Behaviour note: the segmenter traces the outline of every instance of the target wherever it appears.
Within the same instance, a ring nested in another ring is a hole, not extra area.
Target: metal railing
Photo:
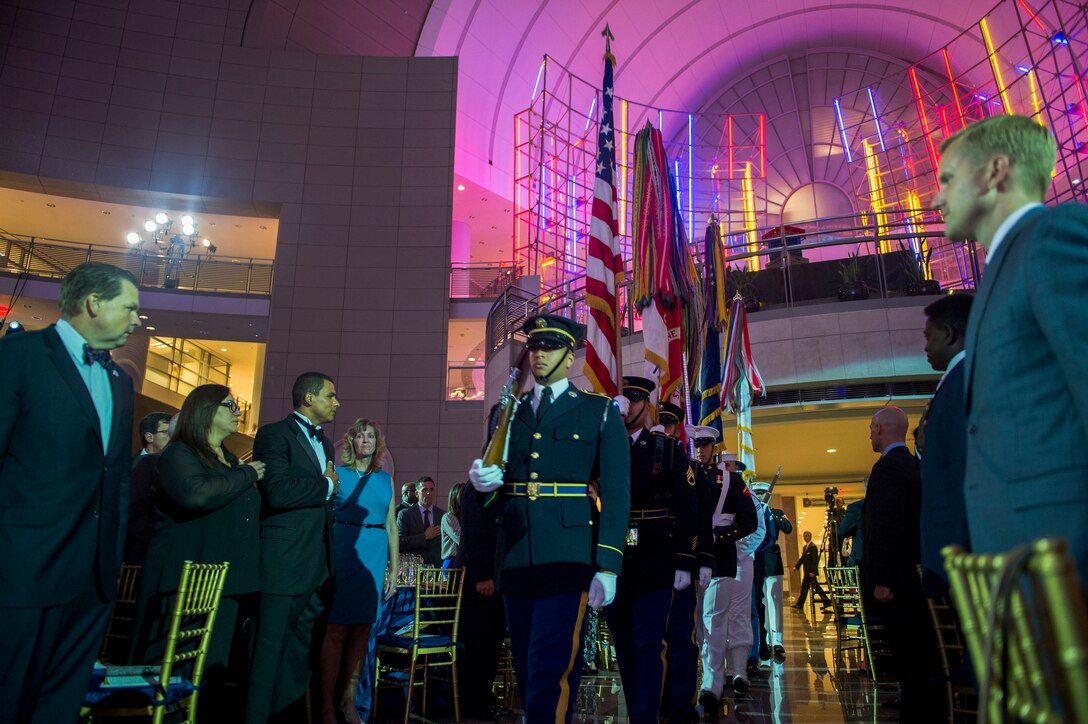
[[[124,268],[134,274],[140,287],[149,288],[267,296],[271,294],[273,281],[273,263],[268,259],[221,260],[210,257],[189,256],[173,258],[142,250],[134,250],[104,245],[82,243],[0,232],[0,273],[19,274],[48,278],[62,278],[78,265],[88,262],[100,262]]]
[[[503,290],[522,276],[524,268],[511,262],[501,262],[497,263],[481,263],[453,264],[450,273],[450,297],[457,299],[484,299],[498,297]]]
[[[475,401],[484,399],[484,391],[486,367],[482,361],[468,360],[464,361],[450,361],[447,365],[446,399],[456,401]]]
[[[886,298],[930,294],[943,290],[974,288],[979,277],[979,257],[976,243],[948,242],[941,230],[922,230],[905,223],[878,228],[860,216],[846,216],[796,223],[807,230],[802,234],[784,232],[762,240],[759,251],[727,253],[727,297],[739,290],[749,304],[749,312],[863,298]],[[514,337],[527,317],[545,312],[567,317],[585,324],[588,312],[585,301],[584,276],[580,274],[535,295],[511,286],[494,302],[487,318],[487,353],[489,357]],[[626,336],[641,331],[641,319],[630,302],[631,269],[617,288],[621,335]],[[858,254],[857,282],[867,287],[864,296],[841,296],[848,275],[846,270],[851,254]],[[725,238],[727,252],[739,247],[733,238]],[[696,259],[698,270],[702,277],[702,260]],[[798,237],[815,241],[794,243]],[[914,253],[917,247],[927,250],[921,255]],[[757,258],[760,270],[751,270]],[[768,241],[780,243],[769,248]],[[819,260],[809,260],[806,252]]]

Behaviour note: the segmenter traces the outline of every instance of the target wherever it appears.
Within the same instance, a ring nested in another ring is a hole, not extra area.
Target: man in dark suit
[[[966,426],[963,399],[963,376],[964,340],[973,297],[967,293],[942,297],[926,307],[925,348],[928,360],[935,370],[943,372],[936,391],[920,420],[915,439],[922,485],[920,526],[921,560],[923,571],[923,587],[927,595],[936,597],[948,594],[948,580],[941,555],[941,548],[954,544],[970,551],[966,509],[963,492],[966,457]]]
[[[898,667],[901,687],[901,721],[926,721],[927,702],[939,698],[925,695],[925,683],[932,669],[934,649],[920,582],[916,569],[919,559],[919,527],[921,483],[916,459],[906,446],[907,418],[900,408],[888,406],[875,413],[870,422],[870,437],[873,451],[882,455],[872,468],[866,492],[862,526],[865,533],[865,549],[860,572],[862,591],[871,615],[884,617],[892,654]]]
[[[506,470],[475,460],[469,477],[477,491],[494,494],[490,502],[502,506],[496,585],[504,596],[514,664],[528,724],[570,722],[577,699],[585,606],[599,608],[612,602],[622,562],[630,509],[630,453],[621,418],[610,398],[575,390],[566,379],[577,345],[584,334],[584,326],[551,314],[527,319],[522,331],[528,336],[530,366],[536,382],[533,390],[522,396],[510,426]],[[587,483],[599,479],[600,521],[594,525]]]
[[[4,620],[3,649],[0,664],[0,722],[70,722],[76,719],[94,660],[104,636],[122,557],[130,481],[133,390],[131,379],[111,360],[108,351],[121,346],[139,325],[137,281],[128,271],[102,264],[88,263],[75,268],[62,282],[60,293],[61,320],[44,330],[8,336],[0,340],[0,486],[0,619]]]
[[[133,466],[142,457],[153,454],[158,454],[162,452],[170,441],[170,428],[171,414],[164,412],[152,412],[140,420],[139,427],[141,450],[133,460]]]
[[[794,607],[802,610],[810,588],[812,588],[814,598],[817,595],[826,606],[831,604],[830,598],[818,582],[819,561],[820,555],[819,549],[813,541],[811,532],[805,530],[803,534],[804,544],[801,554],[795,566],[795,570],[802,570],[802,582],[798,597]]]
[[[246,723],[264,724],[270,716],[284,711],[283,717],[306,716],[287,709],[305,694],[314,670],[315,653],[324,635],[319,623],[331,599],[333,578],[331,499],[339,484],[334,467],[333,446],[322,427],[333,421],[339,403],[332,378],[316,371],[299,375],[292,388],[293,413],[283,420],[259,428],[253,445],[254,458],[266,463],[266,473],[257,486],[262,495],[260,569],[260,589],[256,641],[247,702]]]
[[[690,587],[693,573],[697,574],[697,496],[695,471],[691,468],[685,451],[673,437],[646,429],[650,409],[648,398],[656,386],[652,380],[629,376],[623,378],[623,395],[629,400],[624,422],[630,442],[630,489],[631,509],[621,577],[616,599],[602,610],[613,639],[630,721],[634,724],[657,723],[662,694],[667,627],[674,591],[680,592]],[[678,407],[667,412],[678,425]]]
[[[395,515],[399,515],[401,511],[411,506],[416,504],[418,500],[416,492],[416,483],[412,482],[407,482],[402,485],[401,501],[396,506],[395,511]]]
[[[436,485],[432,478],[423,475],[416,483],[417,502],[409,506],[397,514],[400,553],[410,553],[422,556],[428,566],[442,566],[441,547],[441,521],[446,512],[435,505]]]
[[[1082,303],[1088,271],[1088,206],[1069,204],[1047,209],[1040,203],[1051,187],[1057,147],[1049,129],[1026,117],[1001,115],[978,121],[941,144],[940,174],[942,189],[932,204],[943,211],[949,240],[976,239],[987,251],[985,271],[975,297],[967,327],[963,371],[967,437],[965,479],[965,496],[971,543],[975,552],[999,552],[1044,536],[1066,539],[1082,582],[1088,581],[1088,436],[1088,390],[1084,373],[1088,350],[1088,308]],[[1069,183],[1068,175],[1060,174],[1054,184]]]

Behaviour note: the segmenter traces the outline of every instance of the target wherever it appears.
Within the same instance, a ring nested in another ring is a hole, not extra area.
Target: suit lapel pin
[[[119,374],[117,370],[116,369],[112,369],[114,370],[111,370],[113,376],[115,377],[119,377]]]
[[[573,398],[577,396],[575,392],[571,391],[568,391],[568,395]]]

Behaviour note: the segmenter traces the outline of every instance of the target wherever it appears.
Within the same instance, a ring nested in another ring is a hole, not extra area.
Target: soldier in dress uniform
[[[737,580],[739,568],[736,542],[758,529],[756,509],[747,487],[738,472],[725,477],[724,469],[715,462],[714,450],[718,436],[717,431],[709,428],[714,433],[710,439],[697,435],[695,441],[696,458],[703,467],[711,484],[714,503],[712,518],[714,541],[715,575],[704,594],[702,617],[705,635],[702,647],[702,678],[699,702],[703,709],[704,720],[716,721],[720,710],[720,703],[726,682],[724,667],[727,651],[736,639],[751,639],[750,619],[745,618],[742,625],[728,620],[728,602],[731,589],[743,585],[751,586],[750,579],[744,584]],[[744,663],[749,641],[739,648],[740,653],[730,652],[733,659],[738,655]],[[737,665],[731,662],[731,669]]]
[[[698,713],[695,707],[698,690],[698,677],[699,641],[696,637],[697,612],[701,610],[699,590],[708,587],[713,574],[714,557],[711,519],[714,501],[705,471],[695,460],[687,459],[687,464],[696,476],[696,553],[692,574],[698,578],[698,586],[693,585],[674,593],[667,634],[666,677],[661,709],[662,716],[668,724],[678,724],[698,721]],[[678,405],[667,402],[659,406],[658,418],[668,436],[674,437],[684,418],[683,411]],[[705,437],[717,431],[709,427],[688,427],[689,439],[699,434]]]
[[[680,591],[690,587],[696,549],[696,479],[683,449],[674,438],[646,429],[650,409],[648,398],[656,385],[650,380],[638,377],[624,377],[623,400],[620,405],[630,442],[631,510],[622,572],[615,601],[602,611],[614,641],[630,723],[635,724],[657,724],[664,670],[665,638],[674,589]]]
[[[479,492],[494,493],[488,503],[501,506],[495,583],[504,598],[514,664],[528,724],[571,722],[581,671],[582,632],[586,605],[596,608],[612,603],[616,590],[616,579],[621,570],[630,509],[630,455],[620,414],[609,397],[575,390],[566,378],[585,327],[552,314],[529,318],[524,326],[535,388],[522,396],[510,426],[506,470],[474,460],[469,478]],[[596,527],[586,484],[598,480],[600,511]]]

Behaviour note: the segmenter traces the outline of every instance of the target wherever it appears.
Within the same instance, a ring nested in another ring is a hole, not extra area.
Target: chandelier
[[[158,212],[154,218],[145,220],[143,227],[144,234],[129,232],[126,236],[126,241],[134,248],[142,247],[146,243],[153,244],[157,251],[167,256],[180,258],[196,247],[199,242],[209,255],[217,252],[217,247],[207,238],[201,238],[198,233],[196,220],[188,214],[181,217],[180,231],[173,231],[174,222],[165,212]]]

